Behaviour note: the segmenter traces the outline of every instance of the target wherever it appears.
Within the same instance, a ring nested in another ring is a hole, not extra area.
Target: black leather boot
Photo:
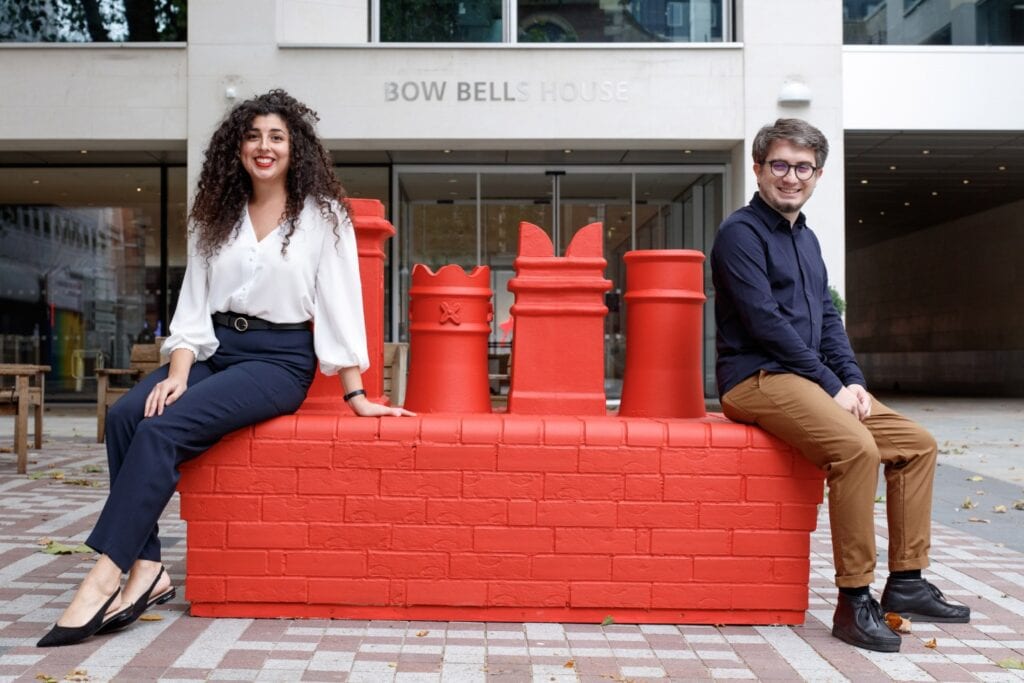
[[[887,625],[878,602],[868,595],[850,596],[840,592],[833,620],[832,635],[849,644],[866,649],[881,652],[898,652],[901,644],[901,637]]]
[[[881,605],[885,612],[895,612],[908,619],[912,622],[916,621],[924,623],[968,623],[970,619],[970,607],[953,604],[947,601],[940,590],[923,578],[903,578],[890,576],[882,594]]]

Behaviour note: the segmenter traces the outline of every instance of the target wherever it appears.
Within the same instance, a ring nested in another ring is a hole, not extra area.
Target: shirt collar
[[[761,198],[759,192],[755,191],[749,205],[770,229],[791,232],[791,227],[790,222]],[[800,212],[796,220],[792,225],[792,230],[806,228],[806,221],[804,213]]]

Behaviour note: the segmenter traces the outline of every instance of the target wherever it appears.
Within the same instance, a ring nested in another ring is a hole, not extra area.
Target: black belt
[[[215,324],[231,328],[239,332],[244,332],[248,330],[308,330],[310,326],[309,322],[293,323],[276,323],[257,318],[229,312],[220,312],[212,314],[212,319]]]

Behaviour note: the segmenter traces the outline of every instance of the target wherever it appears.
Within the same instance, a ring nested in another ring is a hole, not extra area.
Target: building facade
[[[848,303],[847,326],[873,386],[883,389],[1004,394],[1024,392],[1024,280],[1014,258],[1024,239],[1024,91],[1012,85],[1024,66],[1024,11],[1003,0],[631,0],[627,3],[473,0],[424,4],[421,0],[199,0],[152,4],[173,10],[139,29],[138,1],[126,0],[122,15],[106,18],[108,43],[92,22],[54,12],[36,32],[0,11],[0,297],[3,360],[49,362],[51,396],[90,396],[92,371],[100,364],[124,366],[133,339],[165,330],[184,266],[186,208],[209,135],[235,101],[281,86],[320,112],[320,128],[350,194],[382,199],[398,232],[388,258],[386,339],[405,340],[409,275],[414,263],[490,265],[495,300],[494,355],[508,349],[509,280],[522,219],[542,226],[563,250],[578,227],[602,221],[611,291],[605,339],[610,396],[617,395],[624,357],[623,254],[631,249],[709,248],[720,220],[755,192],[749,147],[758,127],[780,116],[806,117],[827,134],[833,149],[807,213],[823,247],[831,279]],[[711,305],[705,315],[705,391],[714,395]]]

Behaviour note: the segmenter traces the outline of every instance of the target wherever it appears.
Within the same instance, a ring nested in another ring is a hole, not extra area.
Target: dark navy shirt
[[[831,396],[848,384],[866,384],[856,362],[840,317],[831,300],[826,269],[819,244],[801,212],[793,226],[756,193],[750,203],[732,214],[721,224],[710,258],[715,293],[717,380],[721,397],[742,380],[761,370],[799,375],[817,383]]]

